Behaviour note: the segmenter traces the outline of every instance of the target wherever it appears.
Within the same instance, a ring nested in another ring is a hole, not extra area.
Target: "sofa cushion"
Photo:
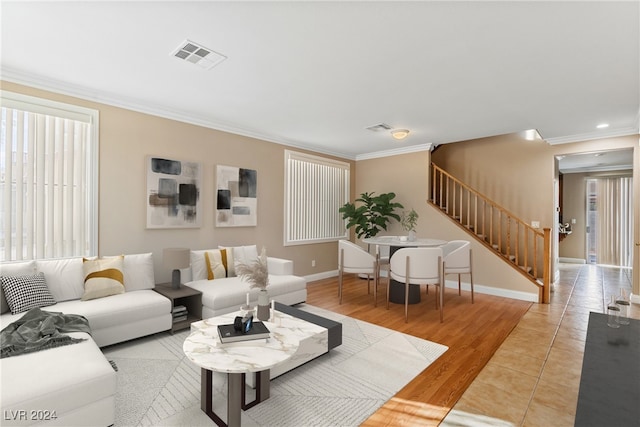
[[[47,286],[45,281],[45,277],[43,273],[39,273],[34,275],[16,276],[1,276],[1,285],[12,314],[22,313],[34,308],[50,306],[56,303]]]
[[[245,246],[227,247],[223,246],[219,246],[220,249],[227,249],[227,254],[228,262],[227,277],[236,277],[235,267],[239,262],[247,264],[252,262],[258,258],[258,253],[256,245],[247,245]]]
[[[36,263],[32,259],[31,261],[27,261],[4,263],[0,265],[0,276],[13,276],[32,275],[36,273]],[[8,313],[10,309],[7,302],[0,284],[0,314],[4,313]]]
[[[116,257],[94,259],[83,259],[84,286],[85,288],[84,293],[81,299],[84,301],[124,293],[124,281],[123,266],[124,256],[118,256]]]
[[[92,330],[108,328],[117,325],[125,324],[164,315],[171,312],[171,304],[169,299],[152,290],[141,290],[128,292],[107,297],[83,301],[78,300],[66,301],[44,309],[82,315],[88,319]]]
[[[192,280],[207,280],[207,271],[205,259],[204,255],[208,250],[191,250],[190,257]]]
[[[76,299],[80,299],[84,291],[84,284],[83,265],[81,256],[72,258],[36,260],[36,267],[38,272],[43,272],[49,288],[57,302]]]
[[[79,343],[15,357],[2,359],[2,374],[1,389],[3,414],[12,411],[26,411],[27,416],[32,411],[54,411],[59,419],[63,419],[66,414],[116,393],[116,373],[95,343],[87,333],[69,333],[70,336],[87,339]]]
[[[205,262],[207,270],[207,280],[213,280],[222,278],[227,277],[227,249],[216,249],[204,252]]]
[[[155,286],[154,270],[153,253],[144,253],[142,254],[126,254],[124,257],[124,285],[126,291],[143,290],[152,290]]]
[[[192,281],[185,285],[202,292],[202,305],[210,308],[215,311],[229,307],[237,307],[239,310],[242,305],[246,303],[246,294],[250,293],[250,301],[254,304],[257,300],[259,289],[250,289],[250,284],[239,277],[228,278],[210,281],[208,280]],[[286,294],[300,290],[306,289],[306,282],[304,278],[291,275],[269,275],[269,285],[267,288],[267,292],[270,298],[274,298],[280,295]]]

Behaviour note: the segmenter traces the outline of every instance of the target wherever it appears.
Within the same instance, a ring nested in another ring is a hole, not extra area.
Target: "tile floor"
[[[618,294],[622,287],[631,292],[631,270],[605,266],[570,264],[561,264],[559,279],[551,296],[551,303],[533,305],[443,421],[441,426],[573,426],[578,395],[587,325],[590,311],[602,313],[611,294]],[[629,317],[640,319],[640,306],[632,304]]]

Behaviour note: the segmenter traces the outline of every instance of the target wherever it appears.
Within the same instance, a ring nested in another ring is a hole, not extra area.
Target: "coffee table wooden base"
[[[241,410],[246,410],[269,398],[270,396],[270,373],[268,369],[255,373],[256,391],[256,395],[254,400],[250,402],[246,403],[246,394],[245,373],[228,373],[227,412],[227,422],[225,423],[213,410],[213,374],[211,370],[201,368],[201,408],[219,427],[237,427],[241,425]]]

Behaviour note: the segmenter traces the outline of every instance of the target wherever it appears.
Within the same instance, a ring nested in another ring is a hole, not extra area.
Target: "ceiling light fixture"
[[[396,129],[391,132],[391,133],[394,139],[401,140],[407,137],[409,133],[409,130],[405,129]]]
[[[603,123],[596,126],[599,129],[603,129],[609,127],[609,124],[605,123]]]

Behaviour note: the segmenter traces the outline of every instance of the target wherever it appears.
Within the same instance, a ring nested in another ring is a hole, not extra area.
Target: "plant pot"
[[[416,232],[415,230],[410,230],[408,234],[408,241],[412,241],[410,242],[416,241],[417,237]]]

